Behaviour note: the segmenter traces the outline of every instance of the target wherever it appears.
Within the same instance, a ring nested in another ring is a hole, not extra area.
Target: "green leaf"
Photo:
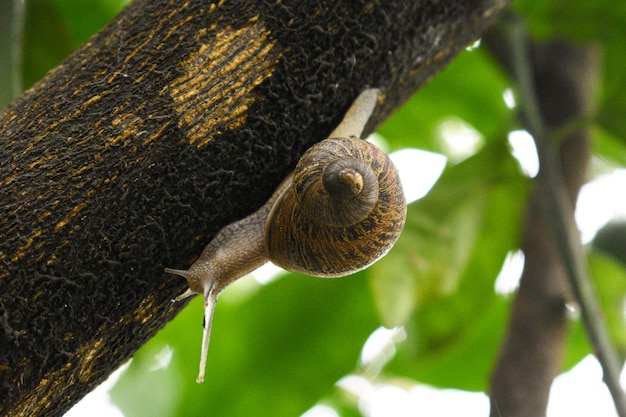
[[[66,28],[54,6],[48,1],[28,2],[25,26],[23,64],[23,79],[24,87],[29,88],[46,74],[52,68],[58,64],[76,48],[71,41]]]
[[[580,42],[589,41],[612,36],[611,32],[623,26],[626,21],[626,4],[621,0],[606,0],[602,1],[588,0],[555,0],[538,2],[531,0],[518,0],[512,4],[512,8],[523,15],[533,35],[541,39],[566,38],[573,41]]]
[[[87,2],[80,0],[49,0],[53,4],[59,15],[67,30],[73,45],[76,48],[84,43],[95,33],[105,26],[129,1],[127,0],[92,0]]]
[[[27,3],[27,8],[24,38],[24,56],[23,71],[25,87],[30,87],[61,61],[110,21],[122,8],[126,1],[122,0],[93,0],[89,1],[73,0],[32,0]]]
[[[626,44],[624,41],[624,29],[626,26],[626,17],[617,27],[614,27],[610,37],[603,43],[601,52],[603,59],[603,64],[600,90],[598,104],[597,120],[600,125],[621,141],[623,145],[626,145],[626,119],[623,114],[626,114],[626,79],[622,75],[623,69],[626,65]]]
[[[264,287],[245,301],[236,303],[229,302],[229,288],[221,297],[216,310],[206,375],[204,384],[195,384],[200,350],[202,311],[200,300],[195,300],[170,324],[143,348],[137,354],[129,369],[114,389],[113,398],[127,415],[140,416],[190,415],[207,414],[223,416],[266,416],[269,409],[274,416],[292,416],[301,414],[312,406],[321,398],[333,392],[334,382],[355,369],[362,346],[371,332],[379,326],[363,275],[359,274],[340,279],[318,279],[290,274],[285,277]],[[175,413],[156,412],[151,408],[142,412],[141,403],[158,402],[151,393],[169,389],[175,383],[179,394],[174,405]],[[155,352],[167,344],[173,348],[174,354],[171,366],[164,371],[151,372],[149,368]],[[143,374],[143,382],[134,379],[133,374]]]
[[[599,127],[597,127],[592,130],[593,146],[593,150],[594,154],[611,164],[616,165],[626,166],[626,140],[621,139],[607,131]]]
[[[626,142],[626,120],[623,116],[626,112],[626,79],[622,75],[626,62],[626,45],[624,38],[626,23],[626,3],[622,0],[607,0],[603,1],[587,0],[566,1],[566,0],[539,1],[531,0],[517,0],[512,5],[525,19],[532,34],[537,38],[545,40],[554,39],[567,39],[576,43],[597,46],[600,63],[599,91],[596,116],[601,125],[621,140]]]
[[[384,258],[370,268],[369,273],[382,323],[388,328],[404,324],[417,305],[456,291],[459,278],[471,255],[482,216],[484,212],[484,206],[480,198],[472,198],[457,203],[453,210],[445,211],[446,207],[442,207],[441,216],[436,219],[419,205],[411,205],[408,210],[407,223],[401,237],[391,252]]]
[[[614,258],[607,255],[601,252],[592,252],[588,257],[590,273],[592,277],[592,281],[598,297],[611,338],[618,349],[623,359],[626,355],[626,322],[624,312],[624,303],[626,299],[626,268]]]
[[[413,378],[432,385],[470,390],[485,390],[491,368],[503,334],[507,314],[508,300],[495,294],[494,284],[507,252],[518,247],[521,219],[527,196],[527,180],[518,175],[518,169],[502,142],[494,142],[474,157],[448,170],[429,195],[414,204],[422,211],[417,215],[422,223],[434,225],[438,233],[424,233],[424,228],[414,227],[414,220],[410,222],[408,232],[414,245],[412,253],[408,243],[400,248],[407,250],[406,256],[422,256],[414,253],[427,250],[423,262],[433,263],[427,281],[422,274],[425,268],[412,268],[416,300],[413,313],[406,326],[408,340],[388,367],[388,371]]]
[[[588,256],[588,264],[593,287],[599,303],[610,337],[622,360],[626,357],[626,322],[624,314],[624,304],[626,297],[626,269],[618,260],[600,251],[592,251]],[[563,369],[566,370],[574,366],[588,354],[593,354],[594,350],[591,345],[579,311],[572,321]]]
[[[509,87],[510,83],[485,50],[481,47],[470,51],[465,51],[458,55],[443,72],[438,74],[415,95],[378,130],[389,142],[393,148],[414,147],[441,153],[445,153],[446,148],[441,146],[439,127],[442,122],[451,118],[462,119],[480,132],[485,137],[495,137],[502,126],[502,121],[510,118],[511,110],[506,107],[502,94]]]

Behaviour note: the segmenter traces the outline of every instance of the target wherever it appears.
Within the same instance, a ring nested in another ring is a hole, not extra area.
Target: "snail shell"
[[[378,89],[366,89],[357,98],[330,137],[311,147],[301,158],[292,174],[286,178],[268,201],[256,212],[221,229],[195,262],[186,270],[166,268],[166,272],[182,276],[187,280],[189,289],[175,299],[182,300],[194,294],[203,294],[205,317],[198,382],[203,382],[213,315],[218,296],[229,284],[270,260],[285,269],[322,277],[335,277],[347,275],[360,270],[375,262],[391,248],[399,236],[405,222],[406,206],[397,170],[387,155],[371,143],[358,139],[375,107],[379,93]]]
[[[320,142],[309,149],[298,162],[293,177],[293,186],[287,188],[274,204],[265,225],[265,244],[269,259],[282,268],[320,277],[335,277],[347,275],[365,268],[387,253],[399,236],[406,218],[406,204],[397,170],[387,155],[376,146],[361,139],[351,138],[331,138]]]

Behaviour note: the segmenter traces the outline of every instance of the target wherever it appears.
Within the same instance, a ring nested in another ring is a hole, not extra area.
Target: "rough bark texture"
[[[508,0],[420,1],[218,1],[136,0],[98,34],[0,115],[0,388],[0,414],[8,416],[60,415],[128,358],[185,305],[169,301],[186,287],[184,280],[163,273],[164,266],[186,268],[221,227],[257,209],[294,165],[303,151],[331,131],[358,93],[368,86],[380,87],[384,95],[368,130],[387,117],[492,21]]]
[[[509,329],[491,380],[491,416],[523,417],[530,416],[545,416],[552,380],[560,372],[568,331],[568,319],[565,305],[569,297],[569,287],[560,255],[540,201],[542,195],[535,190],[531,197],[527,208],[522,249],[525,255],[525,267],[514,303]],[[575,46],[563,41],[555,41],[545,44],[534,43],[529,58],[532,64],[540,112],[551,139],[560,141],[560,166],[569,200],[569,206],[573,211],[578,192],[584,181],[589,155],[589,132],[584,128],[577,129],[564,136],[555,134],[567,124],[589,115],[592,110],[594,85],[597,74],[598,55],[594,49]],[[513,64],[501,33],[492,30],[486,38],[486,42],[504,67],[511,73]]]

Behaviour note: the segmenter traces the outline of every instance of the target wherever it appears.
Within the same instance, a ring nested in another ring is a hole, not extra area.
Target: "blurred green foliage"
[[[394,149],[414,147],[444,154],[448,151],[441,136],[441,123],[449,119],[461,120],[480,134],[481,143],[472,156],[458,163],[449,163],[441,178],[427,196],[410,205],[406,229],[396,247],[372,268],[341,280],[322,280],[288,274],[262,287],[247,278],[225,291],[217,306],[205,384],[195,384],[200,348],[202,315],[201,300],[194,300],[187,309],[138,352],[111,395],[127,416],[185,416],[203,414],[227,416],[298,416],[320,401],[334,406],[344,416],[358,416],[356,402],[334,385],[343,376],[356,373],[380,380],[395,378],[444,387],[484,391],[508,320],[511,296],[497,295],[493,286],[507,253],[517,248],[529,185],[507,147],[507,133],[517,128],[514,110],[504,105],[503,92],[513,86],[482,46],[461,53],[452,64],[428,84],[378,130]],[[602,51],[603,71],[598,83],[598,112],[592,121],[595,156],[617,166],[626,164],[626,79],[622,74],[626,61],[626,4],[621,0],[553,0],[549,1],[517,0],[512,10],[524,16],[533,35],[540,39],[563,37],[579,43],[595,43]],[[26,14],[23,75],[27,88],[108,22],[126,2],[119,0],[29,0]],[[590,265],[614,340],[624,353],[626,345],[623,305],[626,283],[624,266],[600,254],[590,256]],[[371,333],[381,326],[404,326],[407,338],[397,345],[397,353],[379,375],[368,375],[359,360],[361,348]],[[591,350],[575,318],[565,366],[573,365]],[[172,354],[168,366],[158,366],[157,357]]]

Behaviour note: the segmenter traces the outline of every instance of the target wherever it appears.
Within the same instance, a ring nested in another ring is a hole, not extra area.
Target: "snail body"
[[[268,201],[256,213],[222,228],[187,271],[166,268],[166,272],[187,278],[189,289],[175,299],[179,301],[193,294],[202,294],[204,298],[205,319],[200,368],[198,383],[203,381],[213,313],[219,293],[232,282],[270,261],[285,269],[319,277],[338,277],[348,275],[365,268],[380,258],[393,246],[403,228],[406,215],[406,205],[397,171],[388,156],[374,145],[359,138],[375,106],[378,95],[378,89],[367,89],[360,94],[330,137],[318,143],[305,152],[293,172],[281,184]]]

